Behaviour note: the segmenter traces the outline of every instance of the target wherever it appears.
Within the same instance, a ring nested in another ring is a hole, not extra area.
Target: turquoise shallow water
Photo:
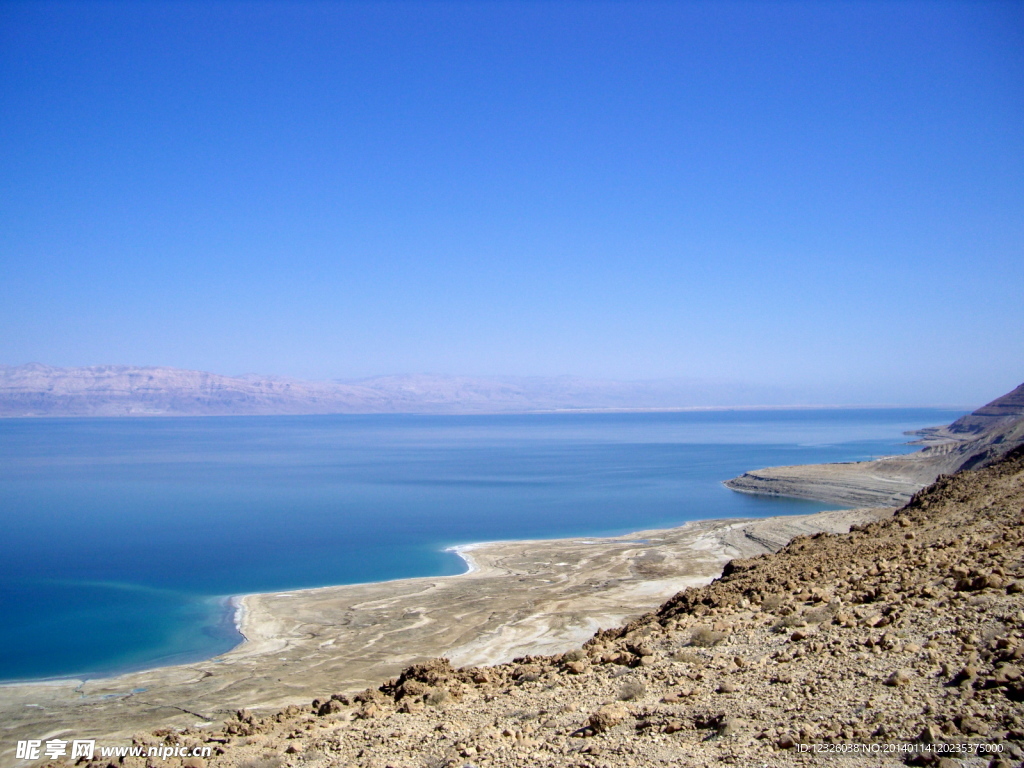
[[[226,595],[462,572],[464,563],[444,547],[472,541],[613,534],[710,518],[801,513],[827,508],[812,502],[758,498],[727,491],[720,482],[747,469],[771,465],[859,459],[909,450],[902,431],[955,420],[962,412],[930,409],[883,409],[621,414],[564,414],[446,417],[374,416],[22,420],[0,420],[0,525],[4,535],[0,575],[0,680],[106,674],[121,670],[205,658],[228,649],[238,642]]]

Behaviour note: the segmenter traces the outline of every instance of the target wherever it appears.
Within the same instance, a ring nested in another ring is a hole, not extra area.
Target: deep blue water
[[[621,414],[562,414],[458,417],[360,416],[0,420],[0,680],[98,674],[213,656],[238,642],[224,598],[233,594],[462,572],[464,563],[444,547],[471,541],[612,534],[709,518],[804,513],[827,507],[813,502],[758,498],[727,491],[720,482],[748,469],[772,465],[860,459],[909,450],[903,431],[953,421],[961,412],[930,409],[881,409]]]

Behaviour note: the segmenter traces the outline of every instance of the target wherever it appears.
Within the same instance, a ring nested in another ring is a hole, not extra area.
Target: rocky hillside
[[[977,437],[997,430],[1002,427],[1007,426],[1024,418],[1024,383],[1012,391],[948,425],[936,429],[935,434],[962,438],[966,436]]]
[[[739,492],[806,498],[852,506],[895,505],[905,503],[917,491],[940,475],[986,465],[1001,458],[1024,443],[1024,383],[1017,388],[948,426],[922,430],[927,447],[913,454],[883,458],[874,461],[774,467],[749,471],[724,483],[728,487]]]
[[[186,758],[184,766],[419,768],[426,766],[618,768],[622,766],[709,765],[818,765],[828,745],[876,745],[868,763],[863,752],[831,755],[835,764],[1020,766],[1024,747],[1024,450],[1019,448],[987,467],[942,477],[889,518],[848,532],[796,538],[778,553],[732,562],[712,585],[683,591],[656,610],[621,628],[600,632],[579,650],[554,656],[526,657],[497,667],[454,669],[444,658],[408,668],[397,678],[354,695],[329,691],[311,703],[277,712],[243,712],[216,727],[138,735],[135,743],[208,745],[214,749],[210,759]],[[144,759],[124,758],[124,768],[142,768]],[[159,764],[179,768],[179,760]]]

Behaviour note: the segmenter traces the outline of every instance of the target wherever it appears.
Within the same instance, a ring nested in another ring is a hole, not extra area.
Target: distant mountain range
[[[721,406],[784,405],[793,394],[767,387],[748,387],[730,383],[663,380],[629,382],[562,377],[502,377],[484,378],[423,375],[385,376],[352,381],[312,381],[252,375],[233,376],[163,367],[107,366],[60,368],[35,363],[18,366],[0,366],[0,417],[57,416],[250,415],[355,413],[498,413],[562,410],[607,410],[664,409]]]

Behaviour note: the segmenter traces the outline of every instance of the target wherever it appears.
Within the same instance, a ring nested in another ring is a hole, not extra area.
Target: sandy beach
[[[12,684],[0,687],[1,761],[10,765],[17,739],[63,736],[101,739],[111,743],[154,728],[179,728],[218,721],[238,709],[268,710],[326,695],[377,686],[411,663],[443,655],[457,666],[499,663],[521,655],[560,652],[578,646],[600,628],[612,627],[653,608],[682,589],[711,582],[729,560],[776,550],[795,536],[819,531],[844,532],[851,525],[891,514],[891,509],[875,508],[751,520],[704,520],[668,530],[642,531],[619,537],[479,543],[455,548],[469,565],[465,574],[250,595],[237,598],[237,621],[245,640],[230,652],[198,663],[150,669],[109,678]]]

